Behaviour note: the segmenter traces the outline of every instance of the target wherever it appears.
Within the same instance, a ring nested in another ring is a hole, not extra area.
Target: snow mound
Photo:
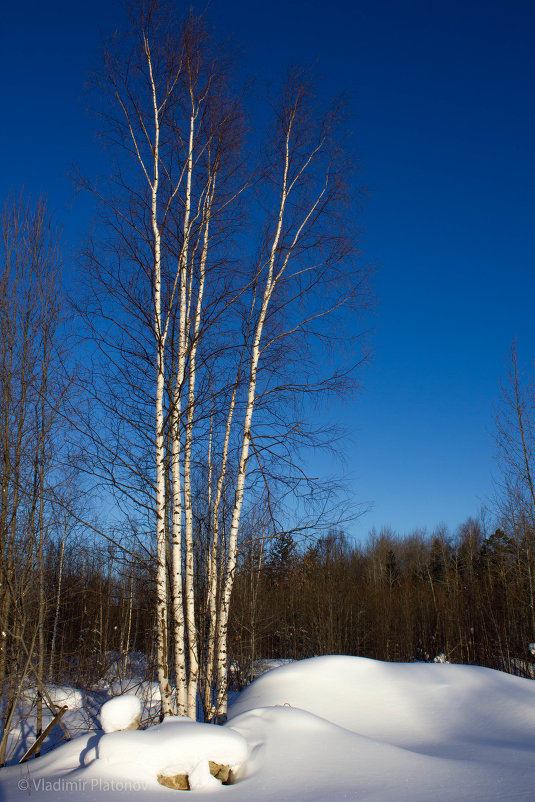
[[[121,730],[126,730],[134,724],[138,726],[141,714],[141,703],[137,696],[130,694],[126,694],[114,698],[105,703],[102,707],[100,713],[100,721],[102,729],[105,733],[110,733]]]
[[[433,754],[445,751],[462,756],[466,739],[480,740],[481,733],[485,732],[485,743],[499,745],[512,739],[516,743],[529,743],[535,746],[535,683],[482,667],[442,664],[419,664],[386,663],[365,658],[341,656],[324,656],[295,662],[269,672],[257,679],[240,694],[229,710],[229,721],[239,714],[259,708],[285,706],[304,710],[363,736],[382,739],[392,744]]]
[[[68,686],[45,685],[45,689],[52,703],[60,707],[67,705],[69,710],[78,710],[84,707],[84,693],[78,689]],[[38,692],[38,688],[33,686],[25,689],[21,695],[21,701],[28,703],[32,703],[37,698]]]
[[[203,788],[221,786],[209,773],[209,761],[230,766],[234,772],[247,760],[248,746],[244,737],[231,729],[193,722],[186,717],[170,717],[160,724],[145,730],[113,732],[102,737],[96,747],[97,760],[103,763],[107,771],[112,768],[114,776],[141,780],[154,779],[159,775],[172,776],[178,774],[189,774],[191,788],[199,790]],[[115,702],[127,697],[119,697]]]
[[[243,735],[254,748],[241,779],[252,788],[269,788],[271,798],[289,800],[359,799],[368,802],[439,802],[502,802],[505,798],[532,802],[535,779],[535,683],[480,667],[439,664],[410,664],[386,663],[357,657],[329,656],[303,660],[268,672],[242,692],[230,709],[228,725]]]

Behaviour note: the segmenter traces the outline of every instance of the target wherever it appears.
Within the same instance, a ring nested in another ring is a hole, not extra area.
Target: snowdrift
[[[147,800],[161,799],[161,794],[186,793],[158,787],[154,771],[166,767],[202,767],[210,750],[219,749],[222,757],[236,762],[238,782],[231,786],[198,783],[195,800],[213,799],[213,793],[224,793],[230,801],[271,800],[358,800],[365,802],[488,802],[510,800],[525,802],[535,799],[535,683],[484,668],[436,664],[389,664],[362,658],[331,656],[291,663],[266,673],[241,693],[229,711],[229,722],[222,728],[174,720],[146,731],[86,735],[25,766],[0,771],[0,799],[21,800],[21,790],[28,790],[37,802],[51,798],[45,782],[56,782],[53,799],[59,802],[93,791],[98,800],[124,798]],[[212,736],[220,741],[208,744]]]
[[[84,704],[84,695],[80,690],[67,686],[45,685],[45,689],[51,702],[60,707],[67,706],[69,710],[79,710],[83,708]],[[39,689],[33,686],[24,689],[21,694],[21,701],[31,704],[35,702]]]
[[[410,664],[381,662],[365,658],[334,656],[324,656],[296,662],[263,675],[242,692],[229,711],[229,719],[259,707],[284,706],[304,710],[360,735],[434,755],[437,748],[442,756],[445,749],[450,756],[465,755],[465,746],[485,734],[485,746],[528,743],[533,747],[535,731],[535,684],[494,670],[473,666],[414,663]]]

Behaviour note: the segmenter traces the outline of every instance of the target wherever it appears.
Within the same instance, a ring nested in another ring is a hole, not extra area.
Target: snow
[[[45,690],[49,697],[52,703],[60,707],[67,706],[69,710],[78,710],[84,708],[84,695],[80,690],[67,686],[46,685]],[[26,702],[33,703],[38,694],[38,688],[33,686],[24,689],[21,695],[22,700]]]
[[[435,657],[433,662],[438,663],[446,664],[450,662],[449,661],[444,653],[441,653],[436,656]]]
[[[117,679],[122,676],[143,676],[147,674],[149,670],[149,662],[147,656],[141,652],[136,651],[130,652],[126,655],[116,651],[106,651],[104,659],[104,663],[107,667],[104,673],[104,681],[110,682]]]
[[[127,729],[135,720],[139,724],[142,706],[140,700],[134,694],[127,694],[111,699],[102,706],[100,713],[100,721],[102,729],[105,733],[109,733]]]
[[[220,764],[229,765],[235,772],[247,758],[248,748],[246,740],[232,729],[197,723],[183,717],[174,717],[146,730],[115,732],[101,737],[96,747],[96,758],[107,770],[111,768],[115,777],[126,780],[136,780],[150,785],[154,783],[159,773],[170,777],[177,774],[196,772],[190,780],[190,785],[221,787],[219,782],[210,776],[208,768],[210,760]]]
[[[23,766],[15,766],[0,770],[0,799],[21,800],[21,791],[31,792],[34,802],[65,802],[77,796],[107,802],[119,798],[155,802],[164,794],[177,793],[158,785],[156,774],[188,773],[198,802],[207,802],[215,792],[224,793],[229,802],[269,802],[318,802],[344,800],[370,802],[527,802],[535,799],[535,682],[479,667],[442,664],[396,664],[354,657],[326,656],[286,664],[263,675],[237,697],[224,727],[201,724],[177,717],[144,730],[88,733]],[[236,783],[225,788],[208,773],[208,760],[233,765]]]

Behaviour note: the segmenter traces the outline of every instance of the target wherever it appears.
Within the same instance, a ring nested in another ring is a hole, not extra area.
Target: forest
[[[95,687],[114,663],[127,668],[131,654],[145,655],[147,679],[159,681],[162,717],[179,714],[195,718],[200,703],[205,721],[224,721],[229,689],[243,687],[255,676],[255,661],[268,658],[297,659],[326,654],[356,655],[389,661],[438,661],[482,665],[533,678],[530,644],[535,640],[535,390],[513,347],[496,414],[497,477],[495,495],[480,518],[469,518],[455,531],[371,532],[361,544],[349,535],[359,504],[331,479],[314,478],[306,471],[308,453],[342,448],[341,430],[322,415],[329,402],[354,392],[369,354],[367,323],[373,303],[373,272],[361,262],[355,223],[356,192],[351,160],[344,146],[344,102],[340,97],[322,105],[306,72],[292,70],[269,105],[271,117],[263,137],[247,138],[250,125],[228,54],[212,41],[202,18],[177,16],[157,0],[132,5],[122,33],[108,41],[92,86],[96,124],[103,143],[103,176],[75,175],[76,183],[97,205],[96,220],[77,258],[77,286],[68,290],[61,235],[45,202],[21,193],[6,199],[1,213],[0,302],[0,682],[4,736],[25,687],[37,687],[38,733],[48,682]]]
[[[371,532],[366,545],[351,544],[341,531],[333,531],[308,544],[298,544],[288,532],[266,542],[249,532],[241,546],[230,617],[229,638],[229,683],[242,688],[254,675],[254,661],[267,658],[300,659],[322,654],[348,654],[390,661],[438,661],[486,666],[524,676],[532,676],[530,646],[534,630],[533,561],[529,535],[516,536],[497,529],[486,536],[480,522],[468,518],[453,538],[444,531],[397,536],[390,531]],[[148,680],[153,676],[156,665],[154,609],[155,605],[154,564],[143,554],[125,555],[121,549],[71,541],[65,546],[50,539],[43,551],[45,676],[48,680],[90,687],[99,681],[114,662],[138,651],[149,657]],[[24,598],[24,629],[32,633],[38,624],[40,573],[27,561]],[[24,651],[11,648],[7,667],[23,662]],[[206,625],[199,614],[198,627],[200,632]],[[198,588],[198,610],[204,593]]]

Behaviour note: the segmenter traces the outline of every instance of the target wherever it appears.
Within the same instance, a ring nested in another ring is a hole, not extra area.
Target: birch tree
[[[94,438],[93,470],[132,502],[147,480],[145,455],[153,442],[155,473],[148,498],[141,504],[155,513],[158,665],[164,716],[173,712],[169,682],[169,637],[171,633],[177,688],[177,711],[195,716],[198,675],[194,593],[191,471],[197,341],[207,318],[202,313],[210,225],[213,229],[216,176],[222,171],[231,137],[237,134],[234,107],[224,98],[224,71],[209,50],[201,53],[203,29],[192,17],[182,25],[165,15],[155,2],[141,6],[131,18],[130,37],[107,51],[105,72],[98,86],[107,91],[116,114],[104,116],[107,138],[120,146],[112,190],[106,195],[92,187],[103,203],[115,262],[90,249],[89,260],[95,286],[105,287],[122,307],[123,318],[118,319],[112,306],[98,303],[97,316],[109,321],[113,336],[98,334],[100,346],[115,354],[105,393],[99,383],[98,395],[108,411],[120,415],[122,432],[115,438]],[[224,216],[229,196],[224,174],[219,181],[219,217]],[[144,408],[153,403],[153,435],[144,426],[136,400]],[[211,293],[216,283],[212,267]]]
[[[208,721],[226,716],[228,624],[243,512],[274,483],[283,483],[295,494],[306,479],[297,459],[300,450],[331,435],[309,417],[308,399],[351,387],[354,366],[363,356],[354,321],[368,303],[367,276],[354,262],[354,238],[341,210],[347,201],[348,163],[337,143],[338,103],[319,114],[307,82],[300,73],[291,74],[274,109],[274,122],[256,165],[248,166],[241,150],[243,125],[240,101],[233,99],[227,61],[206,35],[202,21],[191,17],[182,24],[154,0],[131,11],[129,34],[109,49],[99,89],[109,97],[102,128],[113,145],[117,163],[108,188],[91,187],[102,203],[102,240],[87,251],[96,302],[89,320],[106,366],[94,389],[108,417],[93,435],[92,470],[99,481],[108,482],[127,515],[144,517],[148,537],[153,532],[156,560],[158,667],[163,716],[178,712],[195,718],[199,692]],[[331,366],[320,352],[322,342],[333,346]],[[348,349],[340,359],[336,343]],[[176,698],[169,685],[174,674]]]
[[[220,559],[223,566],[215,640],[217,647],[217,699],[210,716],[220,717],[226,715],[227,635],[230,603],[236,568],[238,539],[252,448],[255,462],[263,475],[262,462],[273,458],[293,469],[288,449],[308,440],[319,443],[317,427],[303,419],[288,426],[289,413],[288,394],[303,396],[340,389],[345,383],[338,371],[317,373],[313,358],[308,365],[305,357],[315,337],[337,339],[331,329],[333,315],[341,329],[346,310],[357,313],[367,301],[365,274],[357,270],[351,260],[353,242],[339,219],[334,223],[333,215],[347,190],[342,177],[347,166],[336,146],[336,127],[339,109],[334,103],[323,117],[315,115],[311,89],[301,72],[289,75],[276,111],[271,162],[266,176],[269,184],[262,195],[268,204],[268,219],[263,227],[259,258],[254,267],[254,278],[248,315],[249,332],[243,346],[245,351],[243,418],[238,425],[238,459],[227,551]],[[286,420],[282,425],[270,415],[282,401]],[[300,368],[293,362],[292,355],[299,356]],[[255,434],[255,416],[259,416],[258,434]],[[346,272],[349,263],[354,273]]]

